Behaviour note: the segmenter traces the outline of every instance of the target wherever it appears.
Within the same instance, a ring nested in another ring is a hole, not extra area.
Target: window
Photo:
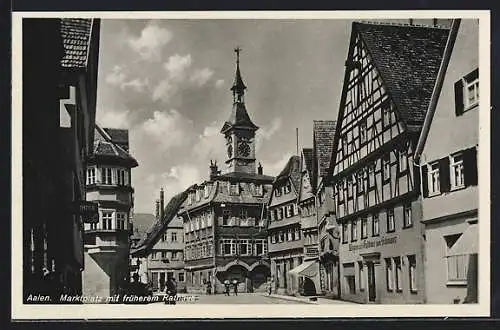
[[[274,193],[276,197],[282,196],[281,195],[281,187],[276,187]]]
[[[395,257],[394,260],[396,272],[395,273],[396,279],[395,277],[396,283],[396,290],[399,292],[403,291],[402,290],[402,273],[401,258],[399,257]]]
[[[183,272],[179,272],[178,275],[178,281],[180,282],[184,282],[185,280],[185,273]]]
[[[347,194],[348,198],[351,198],[353,193],[353,185],[352,178],[350,177],[348,178],[347,179]]]
[[[230,194],[231,196],[235,196],[239,195],[239,184],[237,183],[235,184],[230,184]]]
[[[387,290],[389,291],[393,291],[393,284],[394,286],[393,279],[393,273],[392,260],[391,258],[387,258],[385,259],[386,269],[386,278]]]
[[[412,227],[413,222],[412,221],[412,211],[411,204],[408,204],[404,205],[404,228]]]
[[[464,187],[464,171],[463,160],[463,156],[461,153],[456,155],[451,156],[450,170],[451,174],[451,188],[454,189],[458,189]]]
[[[263,194],[263,185],[261,184],[256,184],[255,187],[255,195],[258,196],[262,196]]]
[[[387,98],[386,100],[382,102],[383,120],[383,125],[384,127],[388,127],[391,123],[391,115],[390,102]]]
[[[287,239],[288,241],[292,241],[293,240],[292,235],[292,229],[290,228],[291,229],[287,229]]]
[[[203,189],[204,189],[204,198],[208,198],[210,193],[210,187],[211,189],[210,185],[206,184]]]
[[[394,209],[392,207],[391,209],[387,209],[387,232],[393,232],[395,229]]]
[[[161,260],[168,260],[168,258],[167,251],[161,251]]]
[[[446,258],[447,268],[447,276],[448,284],[466,284],[468,267],[469,255],[467,254],[450,255],[449,253],[454,246],[462,235],[462,233],[457,234],[444,236],[447,247],[447,254]]]
[[[344,193],[342,184],[337,184],[336,187],[336,192],[338,197],[337,198],[339,202],[343,202],[344,198]]]
[[[365,171],[359,171],[357,174],[356,178],[357,180],[357,191],[358,193],[362,193],[364,189],[364,181],[363,172]]]
[[[244,256],[252,254],[251,253],[251,246],[248,239],[244,239],[239,241],[239,254]]]
[[[177,242],[177,233],[173,232],[171,234],[171,242]]]
[[[368,167],[368,186],[369,188],[373,188],[375,185],[375,164],[370,164]]]
[[[282,220],[283,218],[283,208],[280,207],[280,209],[279,207],[277,211],[278,215],[278,220]]]
[[[429,180],[428,187],[429,185],[429,194],[433,195],[441,193],[440,192],[440,182],[439,163],[437,162],[430,165],[429,174],[428,176]]]
[[[264,250],[264,245],[266,244],[265,240],[256,240],[255,243],[255,253],[257,256],[261,255],[265,253]],[[273,235],[272,237],[274,237]]]
[[[127,176],[128,174],[126,169],[117,169],[117,184],[123,186],[127,185],[128,184],[127,180]]]
[[[412,292],[416,292],[417,290],[417,283],[416,264],[416,256],[414,255],[410,255],[406,258],[408,258],[408,269],[409,279],[410,291]]]
[[[279,242],[284,242],[285,240],[285,235],[284,231],[280,231],[279,234]]]
[[[344,275],[347,289],[350,294],[354,294],[356,293],[355,272],[354,267],[354,263],[348,263],[343,265],[344,271]]]
[[[296,228],[295,231],[295,238],[296,240],[300,240],[301,238],[301,231],[300,227],[298,228]]]
[[[384,181],[389,180],[390,178],[391,165],[390,164],[390,155],[385,155],[383,158],[383,175]]]
[[[404,173],[407,170],[408,166],[408,162],[407,155],[406,151],[400,151],[399,154],[399,171],[400,173]]]
[[[359,274],[358,280],[359,284],[360,291],[364,291],[365,289],[365,281],[364,266],[362,262],[358,262]]]
[[[228,225],[229,223],[229,221],[231,214],[230,210],[224,209],[223,212],[223,225]]]
[[[352,220],[351,223],[351,241],[356,241],[357,239],[357,229],[358,225],[357,224],[357,220]]]
[[[101,213],[102,223],[102,229],[107,230],[111,230],[112,228],[113,212],[109,211],[104,211]]]
[[[102,168],[101,171],[101,183],[103,184],[110,185],[113,183],[112,180],[112,169],[110,168]]]
[[[347,135],[345,134],[343,134],[341,138],[342,142],[342,148],[343,156],[347,156],[348,154],[348,150]]]
[[[462,115],[464,111],[466,111],[476,106],[479,102],[479,71],[477,68],[466,76],[454,83],[455,95],[455,111],[457,116]]]
[[[91,167],[87,169],[87,185],[94,184],[96,183],[96,169],[95,167]]]
[[[289,182],[287,182],[284,188],[284,193],[287,194],[291,192],[291,183]]]
[[[467,82],[466,88],[465,107],[469,108],[479,103],[479,79],[476,79],[470,82]]]
[[[372,236],[378,236],[379,234],[379,215],[378,213],[374,214],[376,213],[372,214]]]
[[[342,241],[343,243],[347,243],[348,241],[348,225],[347,223],[343,223],[342,226]]]
[[[368,234],[367,228],[368,226],[368,220],[366,216],[365,216],[361,218],[361,238],[367,238]]]
[[[117,229],[120,230],[125,230],[126,228],[126,213],[121,212],[117,212],[116,215]]]
[[[359,129],[360,135],[360,143],[362,144],[366,142],[367,140],[367,125],[366,120],[361,120],[359,125],[360,125]]]
[[[223,239],[221,245],[221,250],[223,255],[235,255],[236,253],[236,246],[235,241],[234,243],[232,239]]]

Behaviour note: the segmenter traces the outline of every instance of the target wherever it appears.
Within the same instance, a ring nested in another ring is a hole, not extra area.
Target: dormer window
[[[288,181],[284,187],[284,193],[287,194],[291,192],[291,183],[289,182]]]

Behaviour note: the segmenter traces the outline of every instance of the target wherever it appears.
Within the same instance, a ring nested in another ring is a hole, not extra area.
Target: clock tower
[[[226,144],[227,159],[225,162],[227,165],[227,172],[236,172],[252,174],[256,174],[255,141],[255,133],[259,128],[251,120],[247,112],[244,100],[244,96],[246,87],[241,76],[239,64],[240,48],[235,48],[236,58],[236,72],[234,82],[231,88],[233,99],[232,111],[229,119],[225,122],[221,131],[225,138]]]

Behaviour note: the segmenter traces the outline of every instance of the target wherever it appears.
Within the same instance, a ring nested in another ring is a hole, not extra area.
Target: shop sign
[[[388,238],[384,238],[377,240],[364,241],[364,242],[357,244],[349,244],[349,251],[354,251],[358,250],[371,248],[378,247],[386,245],[389,245],[396,244],[397,240],[396,236]]]

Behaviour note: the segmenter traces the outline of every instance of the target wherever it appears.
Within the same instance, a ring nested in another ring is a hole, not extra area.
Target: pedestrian
[[[210,295],[212,290],[212,287],[211,282],[209,279],[207,282],[207,294]]]
[[[267,285],[268,283],[268,295],[271,295],[272,293],[272,289],[273,281],[272,277],[270,278],[269,279]]]
[[[233,286],[234,294],[237,295],[238,295],[238,281],[237,279],[233,279]]]
[[[175,280],[172,275],[169,274],[168,277],[166,284],[166,289],[167,299],[164,304],[176,304],[177,294],[177,284]]]
[[[225,294],[228,296],[230,296],[230,282],[227,278],[224,282],[225,288]]]

